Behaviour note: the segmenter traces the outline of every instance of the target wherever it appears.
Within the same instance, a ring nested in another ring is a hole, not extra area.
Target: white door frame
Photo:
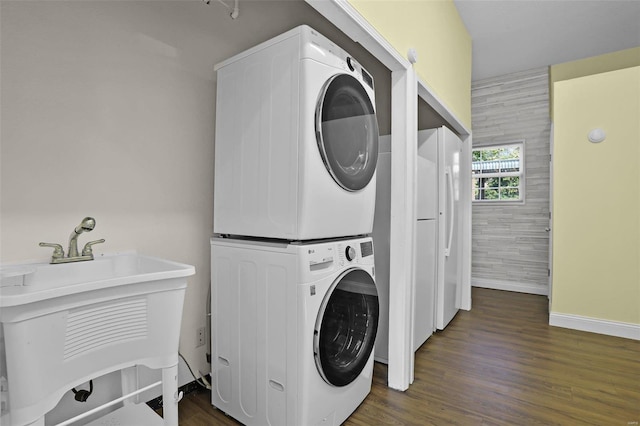
[[[414,379],[414,329],[415,263],[416,242],[417,198],[416,184],[417,178],[417,86],[416,75],[412,68],[407,68],[404,72],[392,71],[391,128],[391,196],[389,294],[388,386],[400,390],[406,390]]]
[[[550,180],[549,187],[549,218],[547,230],[549,236],[548,249],[548,289],[549,311],[551,314],[552,310],[553,266],[553,192],[554,170],[553,164],[554,142],[554,124],[552,121],[550,131],[550,140],[549,163]]]
[[[403,391],[407,389],[414,379],[413,326],[413,305],[415,286],[415,229],[416,225],[417,127],[417,96],[421,97],[447,120],[461,136],[470,161],[471,140],[470,133],[464,126],[428,88],[424,83],[419,82],[410,62],[398,53],[392,45],[346,0],[304,0],[347,35],[360,44],[391,70],[391,145],[392,149],[391,182],[390,265],[388,387]],[[470,287],[471,203],[469,198],[469,207],[461,213],[464,217],[464,235],[469,237],[462,254],[464,264],[461,303],[461,309],[471,309]],[[462,189],[470,194],[470,178],[464,180]]]

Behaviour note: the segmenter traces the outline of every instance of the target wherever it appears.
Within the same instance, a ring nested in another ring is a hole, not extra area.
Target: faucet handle
[[[52,260],[62,258],[64,257],[64,252],[61,244],[51,243],[40,242],[38,246],[45,247],[50,247],[54,248],[54,251],[52,255]]]
[[[93,256],[92,247],[93,245],[106,242],[105,241],[105,239],[98,239],[100,240],[91,241],[86,243],[82,251],[82,256]]]

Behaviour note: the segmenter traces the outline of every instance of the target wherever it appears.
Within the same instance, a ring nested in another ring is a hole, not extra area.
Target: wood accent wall
[[[550,178],[549,163],[550,144],[549,93],[549,69],[545,67],[472,82],[472,126],[474,147],[493,143],[525,140],[525,204],[474,205],[472,213],[472,284],[484,287],[497,284],[496,288],[510,289],[547,295],[548,241],[549,236],[544,228],[548,227]]]

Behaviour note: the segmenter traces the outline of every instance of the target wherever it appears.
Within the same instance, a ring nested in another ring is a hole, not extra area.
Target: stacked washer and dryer
[[[212,252],[211,330],[212,404],[246,425],[338,425],[351,415],[370,392],[373,372],[373,348],[377,331],[379,308],[375,281],[372,231],[375,202],[375,176],[378,151],[378,128],[375,114],[373,80],[370,74],[342,49],[308,26],[300,26],[218,64],[215,158],[214,236],[211,240]]]

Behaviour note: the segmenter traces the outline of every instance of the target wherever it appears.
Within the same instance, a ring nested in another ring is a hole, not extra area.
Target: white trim
[[[421,78],[417,77],[418,87],[418,96],[422,99],[453,127],[453,130],[460,134],[463,137],[471,134],[471,132],[456,116],[437,96]]]
[[[467,311],[471,310],[472,304],[471,292],[472,254],[472,205],[470,197],[460,197],[460,219],[462,223],[461,265],[461,280],[460,308]],[[471,171],[471,159],[472,139],[472,135],[461,135],[463,153],[461,163],[460,188],[461,194],[471,194],[471,181],[470,177]]]
[[[304,0],[311,6],[328,19],[330,22],[356,42],[360,44],[392,71],[396,71],[411,68],[411,64],[408,60],[401,56],[395,48],[346,0]]]
[[[389,288],[394,290],[389,292],[389,319],[388,386],[398,390],[406,390],[413,381],[414,374],[413,327],[413,307],[415,280],[415,232],[416,216],[417,122],[417,87],[415,73],[411,67],[403,71],[392,71],[392,95],[391,174],[390,266]]]
[[[640,324],[628,323],[594,318],[576,315],[551,312],[549,316],[549,325],[554,326],[590,332],[636,340],[640,340]]]
[[[553,225],[553,207],[554,203],[553,199],[554,187],[554,169],[553,164],[554,142],[554,124],[551,120],[550,135],[549,168],[549,213],[548,226],[547,230],[549,234],[549,239],[548,246],[549,250],[548,261],[548,284],[549,292],[548,296],[549,302],[549,311],[552,311],[553,280],[553,251],[554,247],[553,240],[554,242]]]
[[[548,296],[548,287],[545,285],[541,286],[541,285],[522,283],[510,281],[505,281],[490,279],[472,277],[472,286],[476,287],[508,291],[533,294]]]

